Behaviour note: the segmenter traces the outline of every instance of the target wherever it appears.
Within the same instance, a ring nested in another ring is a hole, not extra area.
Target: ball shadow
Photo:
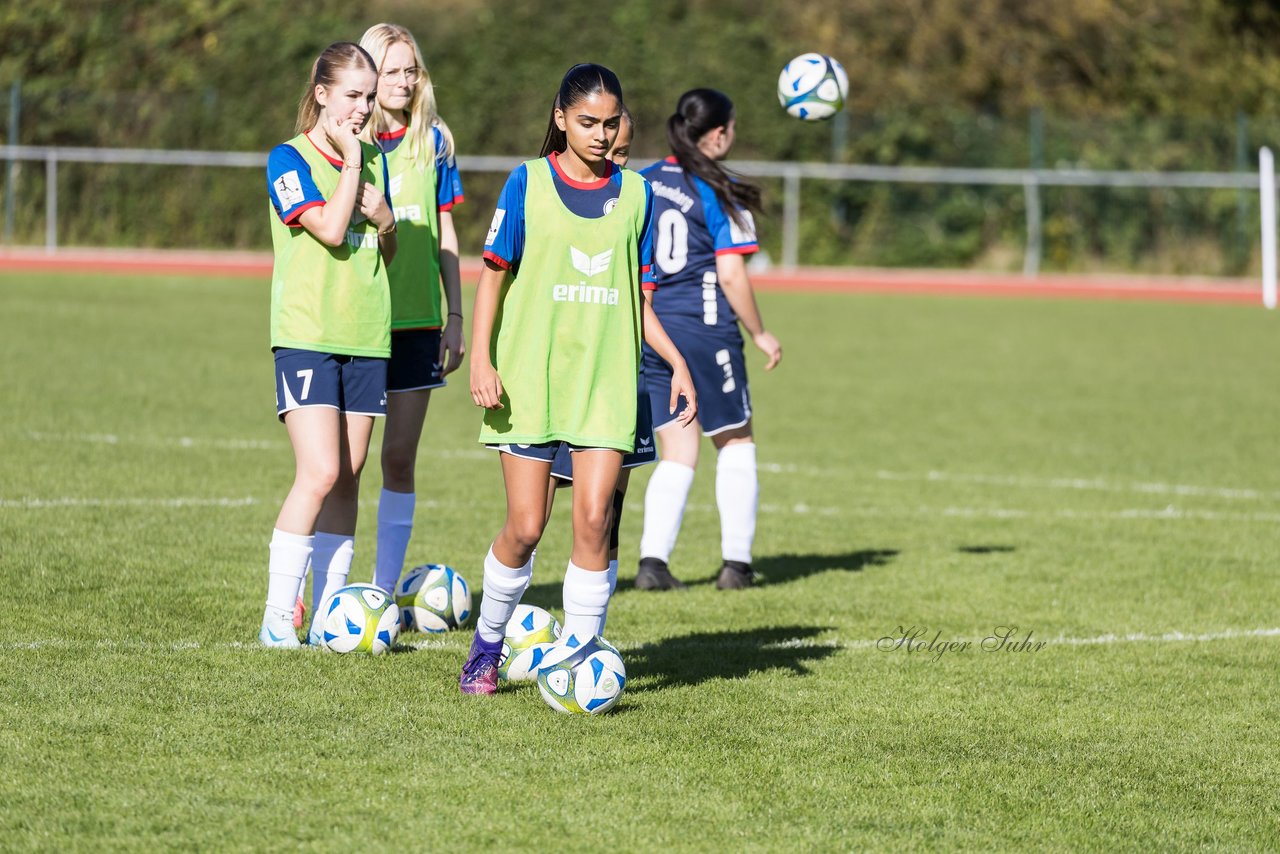
[[[838,650],[837,645],[812,641],[830,628],[807,626],[781,626],[746,630],[697,633],[646,644],[623,651],[629,677],[643,681],[628,690],[643,692],[687,685],[697,685],[713,679],[738,679],[773,670],[786,670],[797,676],[809,675],[809,664],[828,658]]]

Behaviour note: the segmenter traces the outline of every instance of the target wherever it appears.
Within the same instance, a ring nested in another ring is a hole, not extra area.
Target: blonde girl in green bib
[[[335,43],[317,58],[299,108],[296,136],[270,152],[267,167],[274,259],[271,304],[271,345],[274,352],[277,410],[292,443],[296,466],[294,481],[278,516],[270,546],[268,597],[258,640],[270,647],[299,647],[292,615],[313,546],[317,520],[324,506],[337,533],[351,536],[355,525],[355,486],[365,459],[375,417],[385,414],[386,361],[390,354],[391,305],[386,266],[396,252],[395,219],[386,195],[386,165],[380,151],[357,137],[372,112],[378,72],[370,56],[355,43]]]
[[[635,447],[638,359],[642,339],[674,360],[669,409],[674,412],[681,395],[692,409],[697,404],[686,365],[641,294],[652,258],[653,195],[645,179],[617,167],[606,157],[616,138],[623,110],[622,89],[614,73],[600,65],[580,64],[568,70],[556,95],[541,158],[521,164],[506,181],[486,240],[485,261],[475,299],[470,384],[474,403],[486,409],[479,441],[500,451],[507,501],[506,521],[487,555],[476,635],[459,681],[464,694],[493,694],[504,628],[530,581],[532,554],[543,532],[551,462],[562,443],[570,445],[573,477],[573,549],[564,580],[565,644],[581,644],[600,633],[612,588],[607,577],[611,507],[624,456]]]
[[[388,366],[387,409],[381,448],[382,489],[379,496],[374,583],[391,593],[402,571],[413,526],[416,501],[415,463],[432,390],[445,386],[445,377],[460,367],[465,351],[457,237],[451,209],[464,200],[451,133],[437,112],[433,85],[419,46],[407,28],[384,22],[367,29],[360,42],[376,62],[379,70],[377,102],[363,136],[382,150],[388,161],[391,200],[398,224],[396,262],[388,266],[392,308],[391,359]]]

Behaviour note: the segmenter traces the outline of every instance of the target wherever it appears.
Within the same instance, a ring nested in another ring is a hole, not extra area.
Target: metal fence
[[[1041,263],[1043,213],[1040,191],[1044,187],[1071,187],[1259,190],[1259,174],[1248,172],[1200,172],[1120,171],[1077,169],[1042,169],[969,168],[749,161],[733,161],[727,165],[745,176],[781,179],[783,186],[783,206],[781,267],[792,270],[798,265],[802,181],[853,182],[1022,187],[1026,214],[1026,238],[1023,274],[1037,276]],[[13,164],[18,161],[43,162],[46,175],[45,206],[45,248],[52,253],[58,246],[58,166],[62,162],[213,167],[265,168],[266,154],[254,152],[29,146],[12,145],[3,148],[6,165],[6,238],[12,209]],[[461,172],[506,174],[519,164],[522,158],[499,156],[460,156],[457,161]]]

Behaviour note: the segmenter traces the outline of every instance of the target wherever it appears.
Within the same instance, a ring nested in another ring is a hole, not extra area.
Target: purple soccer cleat
[[[472,695],[490,695],[496,693],[498,678],[498,666],[501,658],[502,638],[492,642],[483,640],[477,630],[472,643],[468,658],[462,670],[459,685],[462,693]]]

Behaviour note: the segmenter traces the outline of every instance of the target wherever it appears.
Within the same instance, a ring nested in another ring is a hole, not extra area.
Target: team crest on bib
[[[604,203],[603,212],[606,215],[610,213],[616,206],[618,202],[618,198],[615,197]]]

